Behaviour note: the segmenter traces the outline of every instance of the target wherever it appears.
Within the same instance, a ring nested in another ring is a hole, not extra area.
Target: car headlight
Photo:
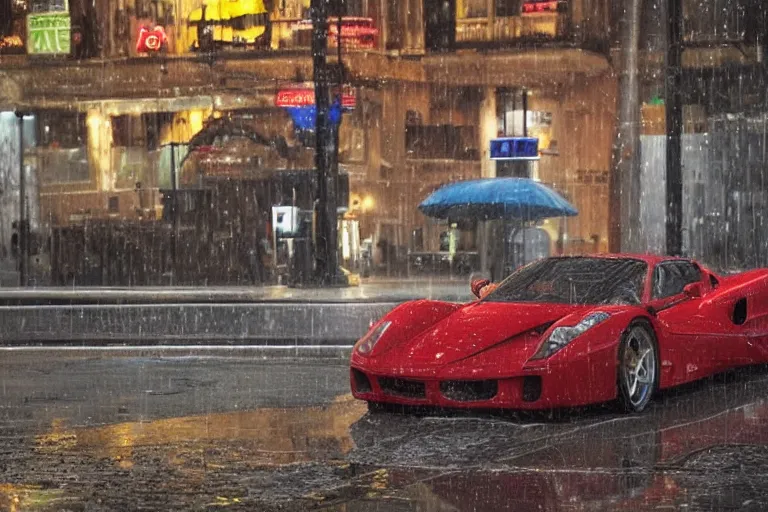
[[[376,344],[392,323],[391,321],[386,321],[381,323],[364,336],[357,344],[356,348],[357,352],[363,355],[367,355],[371,353]]]
[[[610,314],[603,312],[596,312],[590,314],[583,319],[575,326],[563,326],[555,328],[545,342],[541,346],[537,352],[530,360],[546,359],[563,348],[576,338],[591,328],[609,318]]]

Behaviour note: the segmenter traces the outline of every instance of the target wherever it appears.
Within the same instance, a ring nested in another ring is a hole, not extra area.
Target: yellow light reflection
[[[320,456],[324,459],[340,458],[352,449],[353,444],[348,428],[366,412],[365,404],[345,394],[328,406],[304,408],[269,408],[247,411],[165,419],[148,422],[130,422],[94,428],[62,430],[60,425],[54,427],[51,433],[37,437],[37,449],[46,452],[64,452],[81,451],[97,457],[111,458],[118,466],[128,469],[134,464],[137,449],[150,447],[163,453],[166,463],[176,466],[194,466],[203,451],[215,447],[215,456],[206,455],[204,464],[207,469],[243,462],[258,465],[278,465],[310,461]],[[227,449],[227,442],[233,442],[231,449]]]
[[[111,166],[112,129],[110,119],[97,109],[93,109],[88,111],[86,119],[87,131],[87,147],[89,160],[92,164],[92,178],[95,178],[98,185],[98,189],[104,191],[110,191],[114,189],[114,179]]]
[[[66,499],[63,492],[64,491],[43,489],[39,486],[26,485],[4,484],[0,483],[0,510],[11,512],[31,511],[38,509],[50,509],[51,505],[58,503]]]

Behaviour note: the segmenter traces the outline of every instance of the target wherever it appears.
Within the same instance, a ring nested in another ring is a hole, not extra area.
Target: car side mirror
[[[491,281],[487,279],[476,279],[471,282],[470,288],[473,294],[478,298],[480,298],[482,289],[491,283]]]
[[[690,283],[684,287],[684,294],[689,298],[694,299],[702,297],[702,286],[700,282]]]

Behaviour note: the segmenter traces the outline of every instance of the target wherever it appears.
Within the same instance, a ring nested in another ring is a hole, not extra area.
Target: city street
[[[327,510],[334,511],[659,510],[766,510],[768,503],[768,370],[759,368],[716,377],[659,397],[647,413],[628,417],[601,407],[552,415],[428,414],[417,415],[371,414],[348,394],[346,360],[265,358],[258,350],[173,352],[158,348],[140,351],[74,350],[47,351],[9,350],[0,351],[0,510],[38,511],[69,510]]]

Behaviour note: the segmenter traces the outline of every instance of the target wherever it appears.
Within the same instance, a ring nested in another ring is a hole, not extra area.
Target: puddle
[[[58,510],[65,508],[65,504],[68,500],[63,490],[58,490],[44,489],[40,486],[26,485],[4,484],[0,484],[0,510],[11,512],[33,511],[38,512]]]
[[[50,432],[36,437],[36,449],[43,453],[86,453],[95,457],[112,459],[118,466],[128,469],[135,465],[134,454],[140,450],[159,451],[170,465],[201,464],[208,468],[223,467],[231,463],[246,462],[255,465],[283,465],[293,463],[341,459],[354,447],[349,432],[350,426],[366,413],[366,405],[344,394],[327,406],[299,408],[277,408],[174,418],[143,422],[120,423],[96,428],[68,428],[60,421],[54,421]]]

